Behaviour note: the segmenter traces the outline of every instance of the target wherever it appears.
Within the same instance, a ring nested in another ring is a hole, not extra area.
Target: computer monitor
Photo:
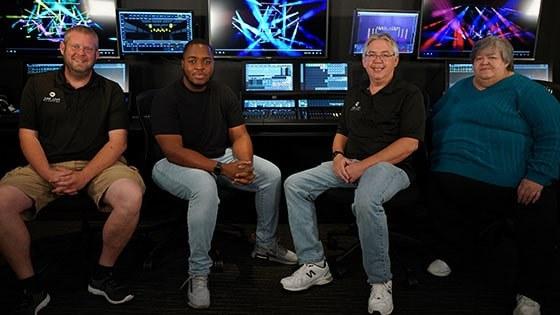
[[[285,0],[266,1],[254,0],[208,0],[209,42],[215,48],[215,58],[229,57],[242,58],[270,58],[327,57],[328,39],[328,0],[301,0],[297,1]]]
[[[245,63],[244,68],[244,76],[245,92],[280,92],[285,91],[289,92],[294,90],[293,83],[293,64],[289,63]]]
[[[348,88],[348,63],[302,63],[300,66],[300,89],[303,91],[319,91],[323,92],[336,91],[346,91]]]
[[[193,39],[193,11],[185,10],[178,11],[172,10],[159,11],[155,10],[132,10],[118,9],[118,18],[119,40],[121,47],[121,51],[123,55],[132,54],[178,54],[182,53],[185,44]]]
[[[534,59],[537,39],[541,0],[423,0],[421,10],[421,21],[418,54],[419,58],[443,58],[464,59],[468,58],[475,42],[490,35],[506,38],[510,41],[514,49],[514,59]]]
[[[344,100],[342,99],[299,99],[298,102],[298,107],[301,108],[342,108],[344,105]]]
[[[351,54],[356,55],[361,55],[368,38],[373,34],[378,33],[388,33],[396,42],[399,48],[399,54],[409,54],[414,52],[414,47],[418,23],[419,13],[416,11],[397,11],[383,10],[358,9],[354,10],[351,46]]]
[[[551,67],[547,64],[524,64],[514,63],[514,71],[518,73],[528,77],[534,80],[552,81],[552,71]],[[448,80],[448,88],[452,87],[455,83],[462,79],[466,78],[473,75],[473,71],[472,64],[468,63],[450,63],[448,66],[447,76]]]
[[[129,93],[129,70],[127,64],[123,63],[98,63],[94,65],[94,69],[98,74],[119,84],[125,93]],[[63,65],[59,63],[26,63],[26,71],[27,75],[31,75],[45,72],[58,70]]]
[[[277,109],[291,109],[295,108],[295,100],[291,99],[245,99],[243,105],[243,109],[258,109],[262,108]]]
[[[59,50],[59,44],[63,39],[67,30],[73,26],[80,25],[88,26],[95,30],[99,38],[99,52],[101,58],[114,58],[119,56],[118,45],[116,33],[116,0],[44,0],[40,1],[30,0],[22,0],[18,1],[0,1],[0,53],[12,56],[50,56],[55,57],[60,56]]]

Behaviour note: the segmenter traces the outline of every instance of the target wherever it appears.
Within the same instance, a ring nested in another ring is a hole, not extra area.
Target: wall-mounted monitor
[[[289,63],[244,63],[244,84],[246,92],[283,92],[281,91],[289,92],[294,90],[293,78],[294,80],[293,64]]]
[[[514,70],[515,72],[528,77],[533,80],[552,81],[552,68],[547,64],[524,64],[514,63]],[[448,66],[447,76],[448,88],[452,87],[455,83],[462,79],[466,78],[473,75],[473,71],[472,64],[466,63],[449,63]]]
[[[348,88],[348,63],[302,63],[300,66],[300,87],[301,91],[319,91],[323,92],[336,91],[346,91]]]
[[[159,11],[153,10],[132,10],[118,9],[118,20],[119,40],[122,54],[181,54],[186,43],[193,39],[193,11],[185,10],[178,11],[172,10]]]
[[[55,57],[60,56],[59,45],[68,29],[77,25],[89,26],[96,31],[99,37],[99,53],[102,58],[118,57],[118,45],[116,33],[116,0],[44,0],[40,1],[28,0],[21,0],[17,1],[0,1],[0,53],[12,56],[50,56]]]
[[[356,55],[361,55],[368,38],[373,34],[378,33],[388,33],[396,42],[399,48],[399,53],[404,54],[410,54],[414,52],[415,42],[418,25],[419,13],[416,11],[393,11],[383,10],[361,9],[354,10],[351,45],[351,54]]]
[[[118,83],[125,93],[129,93],[129,70],[127,64],[123,63],[98,63],[94,65],[94,70],[100,75]],[[63,65],[59,63],[26,63],[26,71],[27,75],[31,75],[45,72],[58,70]]]
[[[512,43],[514,50],[514,58],[519,59],[534,59],[538,30],[541,0],[422,0],[420,35],[418,53],[419,58],[468,58],[475,42],[490,35],[506,38]]]
[[[272,58],[327,57],[328,21],[328,0],[300,0],[296,1],[284,0],[267,1],[253,0],[208,0],[209,41],[215,50],[215,57],[256,58]]]

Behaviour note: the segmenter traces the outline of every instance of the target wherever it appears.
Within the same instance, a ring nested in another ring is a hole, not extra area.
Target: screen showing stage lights
[[[537,38],[541,0],[447,0],[443,1],[435,0],[423,0],[421,12],[422,16],[421,20],[418,56],[422,58],[468,58],[474,44],[478,40],[491,35],[508,39],[512,43],[514,50],[514,58],[519,59],[534,59],[535,49]]]
[[[363,9],[356,9],[354,13],[351,46],[351,53],[354,55],[359,55],[363,53],[364,46],[370,36],[376,33],[388,33],[396,42],[399,48],[399,53],[408,54],[413,53],[418,23],[418,12],[414,11],[386,11]]]
[[[552,74],[551,67],[547,64],[520,64],[516,63],[514,66],[514,71],[531,79],[536,80],[548,81],[552,81]],[[456,83],[460,80],[464,79],[473,75],[473,71],[472,64],[464,63],[450,63],[448,66],[448,88],[452,87]]]
[[[119,84],[125,93],[129,93],[129,73],[127,65],[124,63],[95,63],[94,68],[95,72],[102,76]],[[26,66],[26,71],[27,75],[31,75],[45,72],[58,70],[63,65],[59,63],[27,63]]]
[[[260,92],[289,91],[293,91],[293,64],[287,63],[245,63],[244,72],[245,92]]]
[[[177,11],[129,10],[118,10],[118,17],[119,40],[122,54],[178,54],[182,53],[185,44],[192,40],[193,36],[193,16],[192,11]]]
[[[270,1],[248,0],[209,0],[208,4],[209,16],[209,42],[215,48],[215,58],[227,57],[244,58],[264,58],[327,57],[328,19],[328,0],[301,0],[297,1],[281,0]]]
[[[303,91],[320,91],[324,92],[333,91],[346,91],[348,88],[348,67],[347,63],[302,63],[300,66],[300,89]]]
[[[60,55],[58,51],[59,45],[68,29],[77,25],[87,26],[95,30],[99,38],[99,51],[100,57],[118,57],[118,44],[116,34],[116,0],[18,0],[14,1],[0,1],[0,44],[3,54],[11,56],[45,56],[49,55],[56,57]]]

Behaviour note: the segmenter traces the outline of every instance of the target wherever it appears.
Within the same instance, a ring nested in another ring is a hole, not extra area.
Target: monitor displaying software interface
[[[120,45],[122,54],[178,54],[182,53],[185,44],[193,39],[193,15],[191,11],[177,12],[179,11],[151,11],[129,10],[118,10],[118,25]]]
[[[300,87],[302,91],[346,91],[348,88],[348,65],[345,63],[302,63],[300,66]]]
[[[291,100],[269,99],[245,99],[243,105],[244,110],[250,109],[271,108],[282,109],[286,109],[295,108],[295,100]]]
[[[552,81],[552,77],[549,65],[547,64],[514,64],[514,71],[531,79],[535,80]],[[462,79],[466,78],[473,75],[473,71],[472,64],[466,63],[452,63],[448,65],[448,88],[452,87],[455,83]]]
[[[255,91],[265,92],[282,91],[293,91],[293,64],[289,63],[246,63],[244,69],[244,76],[245,90],[246,92]]]
[[[125,63],[98,63],[94,65],[94,70],[100,75],[118,83],[125,93],[129,93],[129,81],[128,68]],[[63,64],[45,63],[32,63],[30,64],[26,64],[26,71],[28,75],[36,74],[51,71],[58,70]]]
[[[342,99],[299,99],[298,102],[298,107],[301,108],[319,108],[317,107],[324,108],[342,108],[344,104],[344,100]]]

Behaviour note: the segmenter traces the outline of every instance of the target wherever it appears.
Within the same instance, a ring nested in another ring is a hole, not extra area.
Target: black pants
[[[552,185],[544,188],[538,201],[527,206],[517,203],[517,195],[516,188],[508,188],[496,186],[450,173],[432,172],[429,186],[429,206],[436,227],[437,241],[434,247],[439,256],[448,263],[452,269],[470,263],[477,252],[477,247],[486,241],[482,235],[492,226],[498,224],[511,225],[513,232],[513,241],[518,256],[516,285],[517,292],[538,301],[543,299],[548,280],[552,279],[557,222],[557,193]]]

